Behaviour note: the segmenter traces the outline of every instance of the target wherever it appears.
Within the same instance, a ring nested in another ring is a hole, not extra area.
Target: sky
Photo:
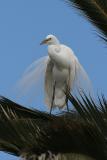
[[[41,57],[47,55],[47,46],[40,46],[41,40],[45,38],[49,34],[53,34],[57,36],[62,43],[67,45],[72,48],[81,63],[84,67],[88,74],[92,82],[94,90],[98,93],[104,93],[107,97],[107,89],[106,85],[107,81],[107,77],[105,73],[107,66],[107,52],[105,44],[97,37],[96,31],[94,27],[86,20],[74,9],[65,4],[64,0],[44,0],[46,1],[40,0],[39,1],[33,0],[3,0],[5,1],[0,0],[0,72],[1,76],[0,77],[0,94],[9,98],[16,101],[13,94],[11,91],[12,88],[21,76],[23,72],[32,62]],[[0,160],[18,160],[16,157],[0,152]],[[39,104],[39,109],[44,109],[40,105],[40,99],[38,98],[37,106]],[[21,99],[16,102],[20,103],[25,104]]]

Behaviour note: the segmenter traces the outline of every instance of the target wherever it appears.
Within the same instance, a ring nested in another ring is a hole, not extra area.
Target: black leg
[[[66,104],[67,110],[69,113],[69,109],[68,100],[68,95],[70,90],[68,85],[67,83],[66,90]]]
[[[50,116],[52,111],[54,99],[55,97],[55,93],[56,81],[54,81],[53,89],[52,102],[51,103],[50,114]]]
[[[69,113],[69,108],[67,95],[66,96],[66,102],[67,110]]]
[[[68,81],[66,85],[66,101],[67,111],[69,112],[68,100],[68,96],[70,91],[70,69],[69,67],[68,80]]]

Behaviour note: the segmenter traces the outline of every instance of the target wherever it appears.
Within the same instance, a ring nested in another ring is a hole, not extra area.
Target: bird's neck
[[[60,43],[57,39],[57,41],[55,41],[51,44],[56,45],[60,45]]]
[[[49,44],[47,45],[60,45],[60,43],[58,39],[53,40],[51,43],[51,41],[47,43]]]
[[[48,45],[48,51],[50,54],[54,54],[60,52],[61,48],[60,44],[50,44],[52,45]]]

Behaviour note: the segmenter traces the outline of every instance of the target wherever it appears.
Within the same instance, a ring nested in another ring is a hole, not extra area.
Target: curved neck
[[[51,43],[51,41],[47,44],[50,45],[59,45],[60,43],[58,39],[53,40]]]

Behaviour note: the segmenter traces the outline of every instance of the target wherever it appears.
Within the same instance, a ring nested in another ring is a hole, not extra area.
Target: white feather
[[[16,85],[17,92],[20,96],[24,96],[32,90],[35,90],[34,94],[38,92],[38,88],[40,87],[41,83],[44,83],[44,77],[46,69],[47,63],[49,58],[50,57],[46,56],[44,57],[43,57],[37,60],[30,65],[25,71],[21,78]]]
[[[43,82],[44,88],[45,101],[46,105],[50,108],[52,103],[53,92],[53,88],[54,82],[56,82],[55,91],[55,95],[53,103],[53,108],[57,107],[61,108],[65,107],[66,103],[66,98],[65,94],[67,87],[68,86],[72,94],[78,94],[78,91],[83,91],[88,93],[89,94],[91,90],[91,84],[87,74],[79,62],[77,58],[74,54],[72,50],[68,47],[59,43],[55,36],[49,35],[48,38],[51,37],[48,48],[48,56],[43,57],[33,63],[25,72],[18,84],[18,88],[20,88],[22,92],[21,91],[21,95],[25,95],[28,91],[33,90],[38,92],[37,87],[38,89],[40,85],[41,87],[41,81]],[[35,91],[34,94],[36,96]]]

